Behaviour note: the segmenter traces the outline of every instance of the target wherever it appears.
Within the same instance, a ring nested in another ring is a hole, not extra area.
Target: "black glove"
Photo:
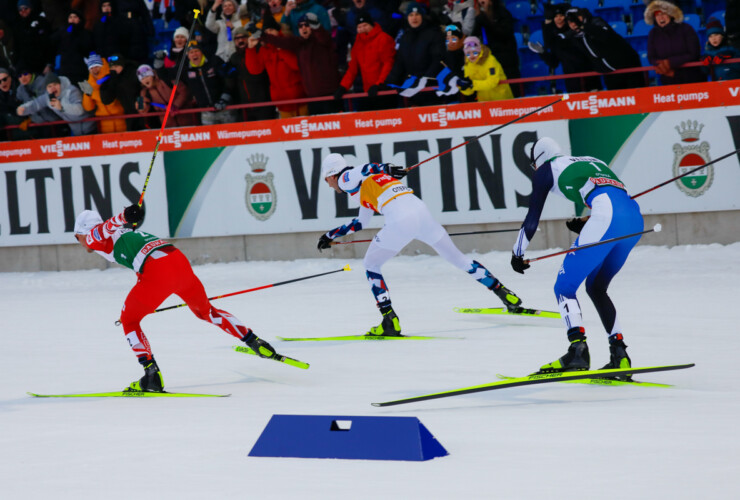
[[[401,179],[405,177],[408,172],[405,167],[401,166],[394,165],[394,164],[389,163],[384,165],[384,169],[388,175],[396,179]]]
[[[267,342],[257,336],[253,332],[251,329],[248,329],[248,334],[241,340],[258,355],[263,358],[270,358],[276,354],[276,350]]]
[[[566,221],[566,225],[569,230],[579,235],[584,226],[588,219],[586,218],[574,218]]]
[[[468,78],[464,77],[462,78],[458,78],[457,82],[457,86],[462,90],[470,89],[473,85],[473,81]]]
[[[126,208],[125,208],[123,213],[126,224],[138,224],[144,219],[145,213],[143,206],[139,206],[138,204],[134,204]]]
[[[523,256],[516,256],[513,252],[512,254],[511,265],[513,270],[521,274],[524,274],[524,270],[528,269],[530,266],[523,258]]]
[[[325,234],[323,234],[320,238],[317,245],[317,249],[321,252],[324,249],[329,249],[331,246],[331,242],[334,241]]]
[[[341,100],[343,96],[347,91],[344,87],[340,86],[335,90],[335,91],[333,95],[335,100]]]

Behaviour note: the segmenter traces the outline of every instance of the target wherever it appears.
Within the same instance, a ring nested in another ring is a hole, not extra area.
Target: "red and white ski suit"
[[[139,269],[137,283],[130,291],[124,303],[120,316],[125,335],[131,348],[139,359],[152,360],[152,351],[149,343],[141,328],[140,323],[145,316],[152,313],[163,301],[173,294],[178,295],[199,319],[210,322],[241,341],[251,331],[238,319],[227,312],[216,308],[211,305],[201,282],[194,273],[188,260],[184,254],[172,245],[157,248],[149,254]],[[122,213],[92,228],[86,236],[86,245],[111,262],[116,262],[113,254],[115,242],[129,230],[123,228],[124,220]]]

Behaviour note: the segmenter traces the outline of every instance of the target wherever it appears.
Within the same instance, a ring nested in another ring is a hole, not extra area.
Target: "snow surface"
[[[25,391],[51,394],[120,390],[142,373],[115,320],[135,276],[129,269],[3,274],[0,294],[3,340],[0,356],[0,497],[4,499],[396,498],[597,499],[740,499],[740,388],[736,369],[740,355],[739,314],[740,242],[727,246],[637,247],[611,289],[635,366],[695,362],[696,368],[643,375],[639,379],[674,384],[673,388],[611,387],[556,383],[488,392],[386,408],[371,407],[372,403],[495,381],[497,373],[521,376],[564,354],[567,344],[561,322],[461,316],[451,310],[456,306],[499,306],[498,300],[474,281],[436,256],[396,257],[383,268],[405,333],[457,337],[461,340],[365,342],[273,342],[282,353],[312,363],[308,371],[234,352],[235,340],[212,325],[196,320],[186,308],[150,315],[143,324],[170,391],[232,394],[221,399],[33,399]],[[451,455],[420,462],[247,457],[272,414],[417,416]],[[269,341],[276,336],[326,336],[361,333],[380,321],[360,261],[349,261],[354,270],[217,301],[218,306],[232,312]],[[211,296],[340,268],[346,261],[313,259],[290,262],[254,262],[208,265],[195,268]],[[511,272],[508,252],[475,255],[534,308],[555,309],[552,287],[562,257],[536,262],[524,277]],[[608,362],[607,340],[584,290],[580,292],[594,368]]]

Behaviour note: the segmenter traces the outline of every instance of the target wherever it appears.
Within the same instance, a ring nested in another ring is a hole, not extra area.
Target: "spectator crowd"
[[[575,92],[634,88],[650,85],[649,73],[616,70],[654,65],[658,84],[664,85],[740,78],[740,65],[725,61],[739,57],[740,0],[723,1],[725,19],[705,16],[702,39],[683,14],[686,8],[696,10],[694,0],[647,0],[637,15],[620,14],[636,31],[640,12],[649,28],[645,47],[636,46],[618,25],[585,8],[586,0],[573,0],[573,5],[524,0],[513,4],[493,0],[0,0],[0,127],[6,127],[2,141],[159,128],[173,88],[178,82],[167,127],[235,122],[416,105],[509,99],[544,92],[525,84],[505,83],[530,74],[532,64],[547,68],[547,74],[600,73],[566,79],[555,91]],[[367,96],[345,98],[348,93],[363,93]],[[53,126],[28,126],[53,122]],[[194,9],[203,12],[196,19]]]

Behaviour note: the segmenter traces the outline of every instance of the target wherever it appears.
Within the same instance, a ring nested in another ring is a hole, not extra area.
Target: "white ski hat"
[[[548,137],[542,137],[534,143],[531,149],[530,154],[531,165],[535,170],[554,157],[562,155],[562,151],[557,142]]]
[[[74,234],[85,235],[95,226],[103,222],[102,218],[98,212],[89,210],[85,210],[77,216],[74,227]]]
[[[347,167],[346,161],[341,154],[333,153],[326,156],[322,162],[322,178],[325,179],[328,177],[339,174],[343,169]]]

